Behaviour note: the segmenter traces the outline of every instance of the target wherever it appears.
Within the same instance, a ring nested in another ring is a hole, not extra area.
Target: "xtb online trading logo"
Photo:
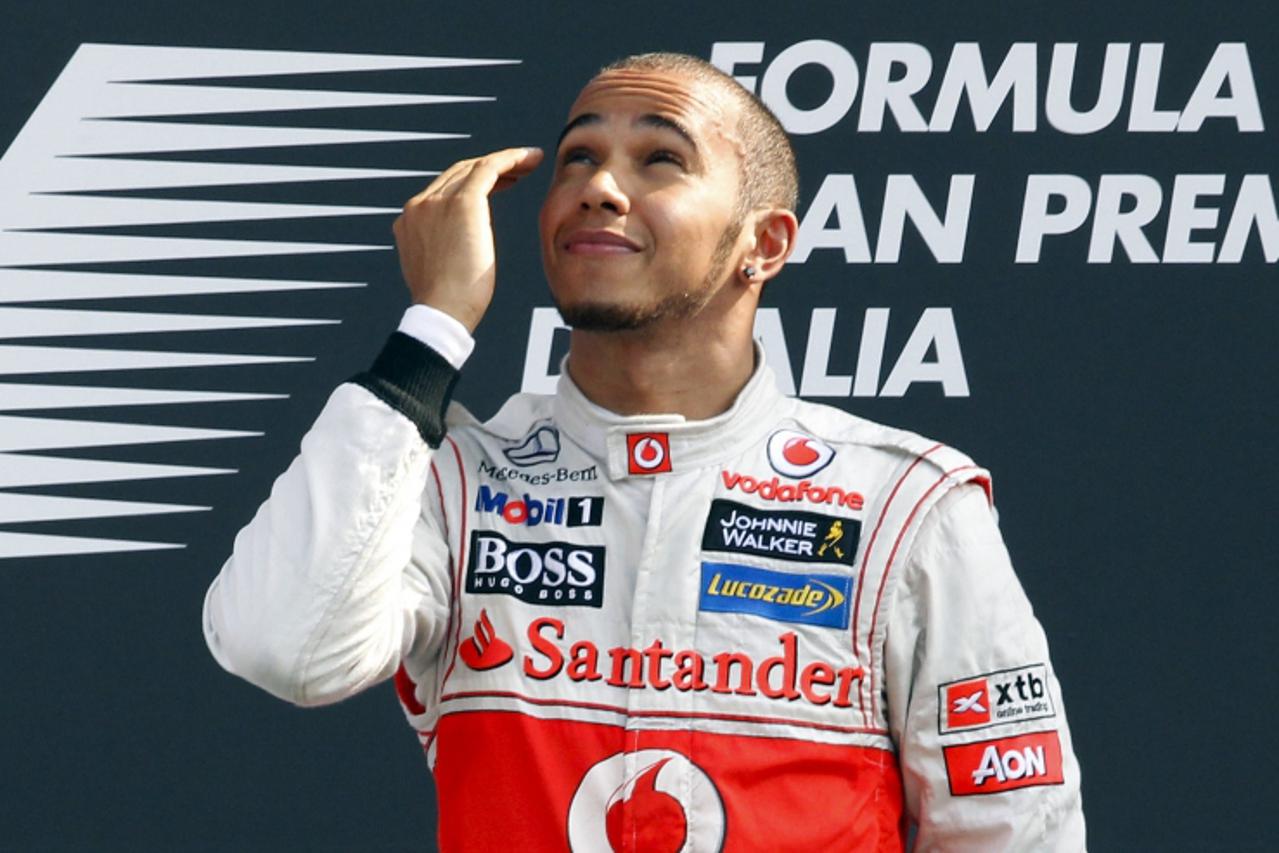
[[[111,460],[92,456],[112,447],[221,440],[259,433],[120,418],[121,407],[200,404],[214,422],[216,403],[279,398],[253,386],[253,373],[244,373],[240,387],[210,389],[199,368],[311,361],[309,353],[284,356],[238,352],[233,334],[216,339],[223,352],[147,348],[139,333],[281,328],[339,322],[328,318],[130,311],[128,300],[183,296],[362,287],[364,282],[212,275],[214,261],[265,256],[292,256],[390,249],[390,245],[225,238],[226,224],[396,214],[398,208],[330,204],[228,201],[228,188],[268,184],[299,201],[310,184],[428,176],[436,172],[376,168],[380,145],[360,145],[361,168],[279,164],[281,151],[358,143],[423,142],[467,136],[455,126],[428,133],[330,126],[368,106],[392,109],[495,99],[471,94],[384,92],[283,87],[251,78],[360,72],[407,71],[510,64],[519,60],[369,55],[84,44],[77,51],[0,160],[0,380],[0,398],[0,559],[178,548],[184,543],[60,535],[9,530],[30,523],[192,512],[209,507],[42,494],[40,488],[163,478],[177,495],[192,492],[185,478],[231,473],[232,469],[168,464]],[[190,387],[136,387],[138,371],[174,367],[197,368],[178,372]],[[322,127],[270,126],[270,113],[313,110]],[[149,265],[194,260],[211,265],[203,273],[176,275],[145,272]],[[223,153],[240,149],[269,150],[262,163],[229,162]],[[75,343],[83,336],[118,336],[119,345],[93,348]],[[61,306],[86,300],[112,300],[111,310],[80,310]],[[93,384],[58,382],[59,374],[90,374]],[[154,236],[155,226],[176,226],[187,236]],[[449,84],[422,73],[425,88],[448,88]],[[65,409],[90,410],[91,418],[57,416]],[[468,79],[468,89],[495,81]]]

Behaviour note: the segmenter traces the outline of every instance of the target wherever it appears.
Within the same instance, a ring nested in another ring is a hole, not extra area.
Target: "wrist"
[[[473,350],[474,341],[469,329],[463,322],[448,312],[435,307],[419,303],[410,306],[404,313],[399,323],[398,330],[431,348],[438,353],[455,369],[460,369]]]

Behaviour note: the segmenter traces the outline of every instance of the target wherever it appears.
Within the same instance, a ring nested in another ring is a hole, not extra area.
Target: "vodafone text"
[[[852,510],[863,509],[864,498],[861,493],[836,486],[815,486],[808,480],[792,483],[783,482],[776,476],[766,480],[760,480],[750,476],[722,470],[721,474],[725,488],[732,490],[738,489],[747,494],[752,494],[764,500],[788,503],[803,502],[844,506]]]
[[[675,690],[764,697],[784,701],[803,700],[813,705],[849,708],[852,685],[863,677],[862,668],[813,661],[800,668],[798,636],[792,631],[779,635],[780,653],[759,661],[743,651],[726,651],[706,657],[696,650],[670,650],[658,638],[645,648],[615,647],[602,652],[594,642],[582,638],[564,648],[557,641],[565,640],[565,622],[552,617],[540,617],[529,624],[527,638],[535,653],[523,656],[523,671],[528,677],[545,680],[563,676],[573,681],[602,681],[610,686],[634,689]]]

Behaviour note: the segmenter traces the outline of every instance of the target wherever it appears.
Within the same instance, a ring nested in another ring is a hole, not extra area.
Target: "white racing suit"
[[[444,851],[872,851],[905,849],[909,823],[917,824],[917,851],[1083,850],[1080,773],[1043,633],[1013,572],[992,511],[987,473],[948,447],[826,407],[783,397],[762,362],[729,411],[699,423],[676,416],[618,416],[593,405],[565,376],[555,396],[516,395],[484,425],[455,406],[442,416],[457,372],[431,348],[397,331],[372,369],[336,389],[208,592],[203,619],[208,646],[222,667],[299,706],[333,703],[391,677],[434,771],[438,790],[439,844]]]

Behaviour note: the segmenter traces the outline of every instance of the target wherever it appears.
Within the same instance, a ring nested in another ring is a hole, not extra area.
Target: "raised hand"
[[[473,332],[490,304],[495,284],[495,249],[489,198],[493,192],[509,187],[537,167],[544,155],[539,148],[510,148],[453,164],[417,195],[409,200],[393,226],[402,272],[414,302],[428,305],[451,315]]]

